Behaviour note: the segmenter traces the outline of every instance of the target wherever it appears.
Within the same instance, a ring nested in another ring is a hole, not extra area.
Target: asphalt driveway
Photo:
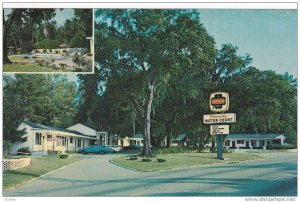
[[[116,155],[83,155],[82,160],[44,176],[19,188],[3,192],[4,196],[66,196],[70,197],[77,196],[296,196],[297,192],[297,153],[268,153],[262,154],[265,158],[260,160],[235,164],[227,164],[215,166],[208,166],[165,171],[147,172],[142,172],[125,169],[109,163],[109,159]]]

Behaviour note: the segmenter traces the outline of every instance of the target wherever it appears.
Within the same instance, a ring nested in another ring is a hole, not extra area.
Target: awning
[[[50,138],[47,138],[47,141],[63,141],[63,139],[61,138],[54,137]]]

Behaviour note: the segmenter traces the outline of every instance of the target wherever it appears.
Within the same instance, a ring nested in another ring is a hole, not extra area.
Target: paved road
[[[142,172],[129,170],[113,165],[109,163],[110,155],[86,156],[80,161],[38,179],[19,188],[2,193],[5,196],[65,196],[71,197],[76,196],[297,196],[297,153],[273,153],[271,154],[262,154],[266,158],[255,161],[235,164],[228,164],[176,170],[149,172]]]

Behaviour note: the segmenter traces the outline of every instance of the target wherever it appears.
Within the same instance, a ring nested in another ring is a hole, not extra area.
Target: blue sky
[[[64,10],[56,9],[56,14],[54,18],[55,21],[57,21],[57,25],[60,26],[64,25],[65,21],[68,19],[70,19],[74,17],[74,9],[66,8],[62,9]],[[10,13],[12,9],[7,8],[5,9],[4,10],[5,17],[6,19],[6,15]]]
[[[64,9],[60,11],[60,9],[58,9],[56,10],[56,14],[54,18],[54,20],[58,21],[57,22],[57,25],[60,26],[64,25],[64,22],[68,19],[70,19],[74,17],[74,9],[70,9],[64,8]]]
[[[251,65],[263,70],[273,70],[280,74],[287,72],[297,78],[298,53],[297,52],[297,10],[268,10],[262,9],[258,10],[226,10],[208,9],[206,10],[200,10],[201,21],[208,32],[215,39],[217,48],[220,48],[223,43],[231,43],[239,47],[239,54],[243,55],[246,53],[250,54],[253,59],[253,61]]]

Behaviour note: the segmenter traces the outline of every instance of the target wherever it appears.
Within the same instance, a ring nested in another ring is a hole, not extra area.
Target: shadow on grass
[[[16,176],[20,175],[21,176],[26,176],[35,177],[39,177],[40,175],[41,174],[36,174],[27,172],[15,171],[6,171],[2,174],[7,174]]]

